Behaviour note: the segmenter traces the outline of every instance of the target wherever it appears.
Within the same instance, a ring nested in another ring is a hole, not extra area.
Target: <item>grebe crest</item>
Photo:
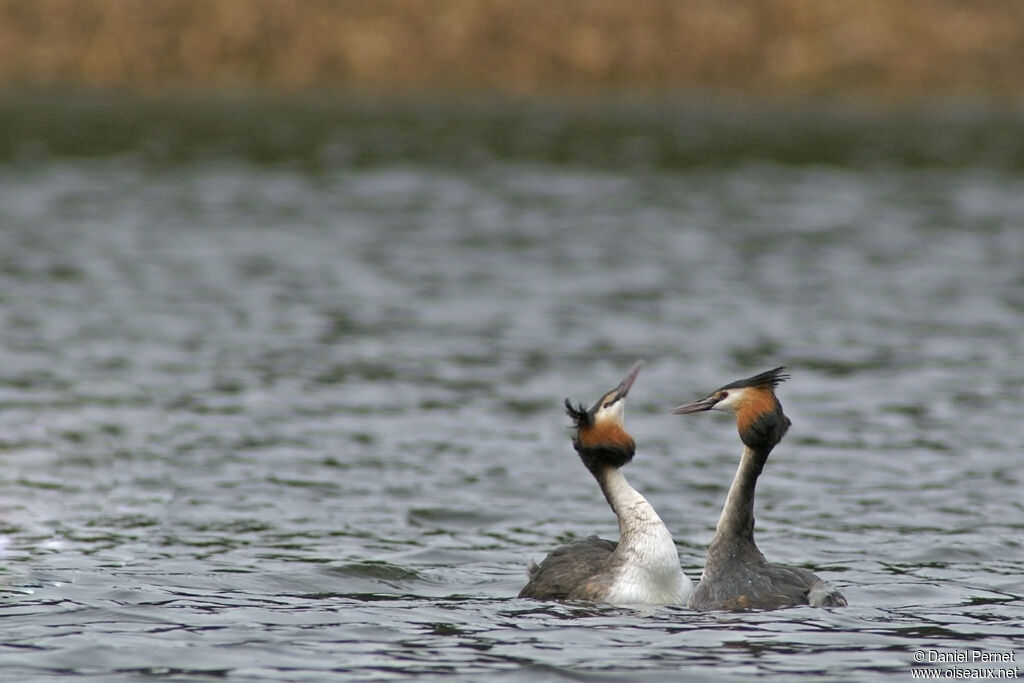
[[[724,385],[704,398],[679,406],[670,412],[677,414],[686,414],[712,410],[724,411],[735,416],[739,435],[745,447],[709,548],[702,580],[690,598],[689,607],[702,610],[729,609],[768,609],[801,604],[817,606],[846,606],[846,600],[838,590],[806,569],[767,562],[754,541],[754,495],[757,480],[771,451],[783,438],[791,424],[774,392],[775,387],[788,378],[782,366],[769,371]]]
[[[565,408],[574,425],[573,445],[587,469],[596,475],[596,470],[604,466],[619,468],[629,463],[635,454],[635,441],[624,429],[625,400],[642,366],[643,361],[637,361],[623,381],[614,389],[606,393],[590,408],[581,403],[574,407],[569,399],[565,399]]]
[[[789,378],[783,366],[724,385],[704,398],[674,408],[671,412],[678,415],[711,410],[725,412],[735,416],[740,438],[745,445],[756,450],[769,450],[781,441],[791,424],[774,392],[775,387]]]
[[[618,518],[620,536],[618,542],[603,540],[594,536],[557,548],[539,565],[531,565],[529,581],[518,596],[542,599],[580,600],[618,604],[686,604],[693,585],[681,570],[677,551],[671,535],[648,501],[628,483],[620,469],[631,461],[635,452],[635,441],[624,429],[624,401],[643,363],[638,361],[619,385],[605,394],[591,408],[565,400],[566,411],[573,422],[573,445],[581,460],[597,481],[606,499]]]

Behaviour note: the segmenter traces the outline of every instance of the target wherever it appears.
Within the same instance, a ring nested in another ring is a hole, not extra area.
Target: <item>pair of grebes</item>
[[[775,394],[775,387],[787,378],[783,366],[721,387],[704,398],[679,406],[670,412],[680,415],[712,410],[734,414],[744,450],[709,548],[701,580],[695,586],[682,570],[673,537],[650,503],[629,484],[620,469],[634,457],[635,441],[624,429],[624,401],[643,364],[638,361],[623,381],[591,407],[564,402],[576,429],[572,441],[580,459],[596,480],[620,523],[618,543],[593,536],[556,548],[539,565],[531,563],[528,582],[518,597],[552,600],[574,600],[620,604],[660,604],[685,605],[697,610],[773,609],[797,605],[825,607],[846,606],[846,598],[830,584],[805,569],[768,562],[755,544],[753,507],[756,482],[772,449],[780,442],[791,424]]]

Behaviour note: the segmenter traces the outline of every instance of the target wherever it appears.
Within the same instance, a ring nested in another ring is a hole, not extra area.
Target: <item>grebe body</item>
[[[589,409],[582,405],[575,407],[566,399],[566,411],[573,421],[575,429],[573,444],[582,462],[595,478],[607,501],[618,518],[619,540],[615,542],[593,536],[556,548],[539,564],[530,563],[528,582],[518,597],[550,600],[576,600],[617,604],[686,604],[693,585],[681,570],[677,549],[669,531],[648,501],[629,484],[621,469],[633,459],[636,444],[624,428],[624,401],[643,363],[637,362],[619,386],[605,394]]]
[[[771,451],[783,438],[791,424],[775,394],[774,388],[787,378],[785,368],[779,367],[761,374],[725,385],[704,398],[672,409],[674,414],[686,414],[711,410],[723,411],[734,415],[744,449],[708,551],[702,578],[690,596],[689,607],[700,610],[770,609],[803,604],[822,607],[846,606],[847,602],[844,596],[830,584],[806,569],[768,562],[754,543],[754,488]]]

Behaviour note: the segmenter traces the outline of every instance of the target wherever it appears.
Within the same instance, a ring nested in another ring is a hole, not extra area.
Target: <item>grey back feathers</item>
[[[705,578],[696,587],[688,603],[691,608],[704,611],[719,610],[775,609],[805,604],[820,607],[833,607],[846,606],[847,602],[843,595],[830,584],[806,569],[787,565],[768,563],[752,543],[741,551],[730,543],[727,549],[714,544],[708,555],[708,567],[705,571]]]
[[[613,541],[602,539],[595,535],[559,547],[552,551],[540,564],[532,563],[529,568],[529,581],[517,597],[550,600],[588,599],[574,595],[575,591],[587,582],[593,576],[605,571],[618,544]]]

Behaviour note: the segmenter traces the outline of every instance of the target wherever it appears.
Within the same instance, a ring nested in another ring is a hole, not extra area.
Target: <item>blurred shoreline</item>
[[[424,3],[411,0],[309,0],[299,3],[263,0],[0,0],[0,91],[69,88],[151,94],[183,92],[230,93],[360,92],[382,94],[496,94],[512,96],[570,96],[621,94],[684,96],[705,93],[760,98],[850,98],[887,101],[958,99],[1019,103],[1024,92],[1024,4],[1013,0],[956,1],[871,0],[824,2],[805,0],[739,0],[728,3],[699,0],[436,0]]]
[[[596,97],[574,101],[540,98],[436,96],[365,97],[352,94],[263,94],[257,95],[56,91],[51,89],[0,95],[0,162],[32,165],[58,158],[124,158],[151,165],[231,159],[252,163],[297,166],[314,172],[409,163],[484,168],[493,163],[534,163],[666,172],[754,163],[821,164],[866,168],[903,167],[980,167],[1018,172],[1024,169],[1024,115],[1018,107],[959,102],[880,106],[839,102],[769,102],[753,99]]]

